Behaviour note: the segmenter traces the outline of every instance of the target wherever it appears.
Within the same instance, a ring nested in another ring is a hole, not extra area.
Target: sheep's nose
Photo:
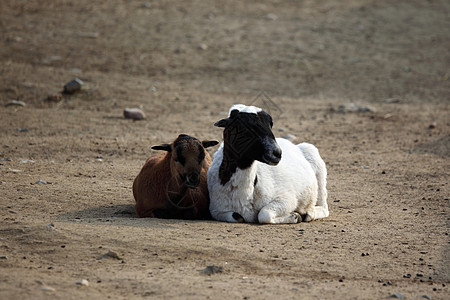
[[[266,163],[270,165],[276,165],[280,162],[282,155],[282,151],[278,144],[277,143],[273,143],[266,151],[267,152],[263,155],[262,162]]]
[[[279,159],[281,159],[282,153],[282,151],[280,147],[276,147],[274,150],[273,148],[272,155],[275,157]]]

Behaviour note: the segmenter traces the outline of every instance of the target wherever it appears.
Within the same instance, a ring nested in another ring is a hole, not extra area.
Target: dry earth
[[[449,299],[450,270],[449,209],[450,139],[450,36],[450,3],[444,0],[274,1],[106,1],[0,0],[0,299],[8,299],[312,299],[383,299],[394,296],[410,299]],[[151,151],[151,145],[172,141],[180,132],[206,139],[221,139],[221,130],[212,125],[236,102],[259,105],[274,114],[276,136],[290,134],[316,145],[327,163],[330,217],[322,221],[278,226],[135,218],[131,183]],[[82,90],[55,103],[47,100],[48,95],[60,92],[65,83],[77,77],[84,81]],[[142,107],[147,119],[134,122],[121,116],[125,107]],[[339,106],[350,102],[369,112],[340,111]],[[5,105],[12,100],[23,101],[27,106]]]

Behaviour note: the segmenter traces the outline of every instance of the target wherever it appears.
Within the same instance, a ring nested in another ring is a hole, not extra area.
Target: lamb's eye
[[[176,158],[174,158],[174,162],[178,162],[177,163],[180,161]]]

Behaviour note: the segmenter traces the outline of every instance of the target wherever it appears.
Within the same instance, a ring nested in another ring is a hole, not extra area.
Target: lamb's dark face
[[[218,141],[205,141],[201,142],[197,139],[187,135],[179,135],[177,139],[171,144],[165,144],[152,147],[152,149],[170,151],[172,156],[171,167],[172,176],[176,176],[188,187],[194,189],[200,184],[200,175],[202,171],[206,154],[205,148],[218,144]]]
[[[256,160],[271,165],[277,165],[281,159],[282,152],[274,137],[272,130],[273,123],[270,115],[262,110],[249,112],[236,110],[231,111],[229,118],[218,121],[215,125],[219,127],[224,127],[224,133],[225,149],[232,157],[236,159],[240,168],[244,168],[249,167],[254,160]]]

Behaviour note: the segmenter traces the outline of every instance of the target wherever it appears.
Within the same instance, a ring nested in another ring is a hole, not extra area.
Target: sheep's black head
[[[200,175],[205,162],[206,153],[205,148],[219,144],[217,141],[202,141],[202,142],[195,138],[184,134],[182,134],[171,144],[164,144],[157,146],[153,146],[152,149],[157,150],[163,150],[171,153],[171,169],[172,175],[178,177],[188,188],[196,188],[200,182]]]
[[[239,104],[231,107],[229,117],[218,121],[213,125],[224,128],[224,151],[229,159],[235,159],[239,168],[243,169],[248,167],[256,160],[271,165],[277,165],[281,159],[282,152],[274,137],[272,130],[273,122],[271,116],[261,109],[253,106],[247,106]]]

